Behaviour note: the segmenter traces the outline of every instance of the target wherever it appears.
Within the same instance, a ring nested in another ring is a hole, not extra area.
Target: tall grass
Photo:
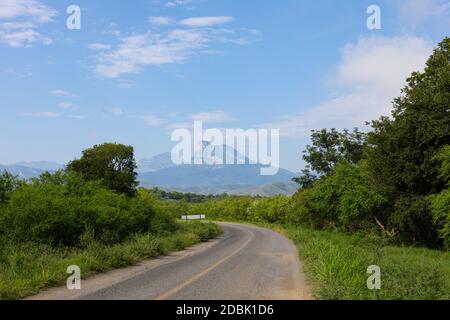
[[[189,223],[180,223],[177,231],[171,234],[159,235],[149,234],[136,236],[122,243],[108,246],[92,240],[87,240],[84,248],[63,247],[57,248],[47,245],[32,243],[25,243],[21,244],[7,243],[0,249],[0,299],[19,299],[37,293],[44,288],[63,284],[67,278],[66,270],[69,265],[79,265],[84,278],[96,273],[131,265],[143,260],[163,255],[173,251],[183,249],[192,245],[212,238],[221,233],[220,229],[216,224],[191,222]]]
[[[318,299],[347,300],[357,299],[412,300],[429,300],[450,299],[450,252],[446,252],[420,248],[391,246],[380,238],[362,234],[350,235],[342,233],[325,231],[318,231],[296,226],[279,226],[278,229],[292,239],[297,246],[305,266],[306,272],[313,283],[315,294]],[[382,286],[381,290],[368,290],[367,285],[367,267],[374,264],[381,268],[381,276]]]

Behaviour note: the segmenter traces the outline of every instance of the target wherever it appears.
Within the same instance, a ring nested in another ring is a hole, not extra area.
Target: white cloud
[[[125,74],[138,72],[143,67],[178,63],[182,63],[196,55],[203,54],[212,54],[218,52],[210,48],[212,45],[222,43],[241,44],[243,36],[227,30],[222,30],[210,28],[198,29],[174,29],[166,32],[158,33],[153,33],[137,34],[126,37],[120,38],[120,44],[116,47],[109,50],[100,52],[97,57],[97,63],[93,70],[102,77],[117,78]],[[254,37],[254,33],[248,33],[250,37]]]
[[[56,16],[56,12],[51,8],[37,0],[3,0],[0,4],[0,19],[13,19],[19,17],[27,17],[35,19],[38,22],[43,23],[52,21],[54,16]]]
[[[173,18],[162,16],[151,16],[149,19],[149,23],[153,25],[165,26],[173,24],[176,22]]]
[[[28,47],[36,43],[41,43],[45,45],[51,44],[53,40],[49,37],[44,35],[37,31],[40,25],[47,23],[52,22],[57,13],[55,10],[38,0],[2,0],[0,3],[0,27],[0,43],[3,43],[11,47]]]
[[[93,44],[89,44],[88,47],[89,49],[101,51],[103,50],[107,50],[111,49],[111,45],[99,43],[91,43]]]
[[[24,113],[22,115],[27,117],[44,118],[49,118],[58,117],[59,115],[59,114],[52,112],[48,112],[44,111],[42,112]]]
[[[220,123],[229,122],[234,120],[229,114],[223,111],[214,111],[212,112],[203,112],[195,114],[189,117],[190,120],[195,121],[200,121],[212,123]]]
[[[194,17],[185,19],[180,21],[179,24],[184,26],[193,27],[209,27],[223,24],[234,20],[234,18],[230,16],[211,16],[207,17]]]
[[[148,126],[155,127],[162,125],[164,122],[162,119],[156,116],[152,115],[147,115],[140,118],[143,119]]]
[[[75,109],[78,107],[72,103],[68,102],[61,102],[63,103],[59,103],[58,106],[59,108],[67,110],[70,109]]]
[[[433,47],[422,38],[410,36],[387,38],[381,37],[361,38],[355,43],[348,44],[341,51],[341,62],[334,80],[338,89],[345,92],[336,98],[329,100],[296,115],[285,116],[276,121],[259,125],[259,127],[280,129],[282,136],[296,138],[308,138],[312,129],[333,128],[338,129],[360,127],[366,122],[377,118],[383,115],[389,115],[392,108],[391,102],[395,97],[400,95],[400,89],[406,84],[406,79],[412,72],[422,70],[428,57],[432,52]]]
[[[55,89],[50,91],[51,94],[59,96],[72,97],[77,97],[77,95],[65,90],[59,89]]]

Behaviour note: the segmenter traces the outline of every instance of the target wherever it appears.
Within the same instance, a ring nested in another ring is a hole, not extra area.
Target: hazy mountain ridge
[[[172,162],[171,153],[165,153],[149,158],[138,161],[138,179],[140,186],[149,188],[157,187],[172,191],[189,192],[203,194],[220,194],[227,193],[233,195],[253,195],[257,196],[290,195],[297,191],[297,185],[290,180],[297,175],[287,170],[280,168],[278,174],[271,176],[261,176],[262,165],[250,164],[249,159],[239,155],[237,151],[227,146],[223,146],[223,156],[225,160],[227,153],[232,152],[235,162],[239,158],[244,158],[246,164],[236,165],[176,165]],[[54,172],[66,166],[53,162],[37,161],[39,162],[21,162],[9,165],[0,165],[0,172],[7,171],[24,179],[36,178],[46,171]],[[210,147],[204,144],[204,148]]]
[[[7,165],[0,165],[0,173],[6,171],[10,173],[23,179],[28,179],[38,177],[43,173],[47,171],[54,172],[65,167],[64,165],[52,162],[47,162],[42,161],[38,162],[21,162],[13,164]]]
[[[221,194],[226,193],[236,195],[248,195],[271,196],[280,194],[285,195],[291,195],[297,191],[297,185],[291,181],[296,176],[293,172],[280,168],[277,174],[272,176],[265,176],[261,175],[261,170],[264,166],[257,164],[250,164],[250,160],[233,149],[228,146],[220,146],[212,147],[207,143],[203,143],[203,152],[208,148],[213,148],[208,150],[213,156],[222,154],[224,162],[231,153],[235,164],[239,158],[244,160],[245,164],[223,165],[177,165],[173,164],[170,153],[165,153],[148,159],[144,159],[139,162],[138,168],[140,185],[144,187],[158,187],[172,191],[187,192],[203,194]]]

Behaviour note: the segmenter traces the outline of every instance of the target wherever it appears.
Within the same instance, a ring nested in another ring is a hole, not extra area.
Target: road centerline
[[[164,300],[169,298],[188,286],[194,283],[210,272],[212,271],[224,263],[238,254],[244,249],[245,249],[250,242],[254,239],[254,233],[250,231],[244,230],[250,234],[249,238],[245,241],[243,245],[241,246],[235,251],[229,255],[223,258],[214,264],[192,277],[188,280],[184,282],[163,294],[157,297],[156,300]]]

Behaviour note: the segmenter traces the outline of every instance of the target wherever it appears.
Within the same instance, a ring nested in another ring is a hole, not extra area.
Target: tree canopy
[[[106,187],[117,192],[133,197],[136,193],[136,188],[138,184],[136,180],[137,176],[135,170],[137,167],[134,157],[134,150],[132,146],[127,146],[119,144],[106,143],[101,145],[96,145],[89,149],[84,150],[80,159],[70,162],[66,168],[70,171],[74,171],[80,173],[85,180],[90,181],[102,180]]]

